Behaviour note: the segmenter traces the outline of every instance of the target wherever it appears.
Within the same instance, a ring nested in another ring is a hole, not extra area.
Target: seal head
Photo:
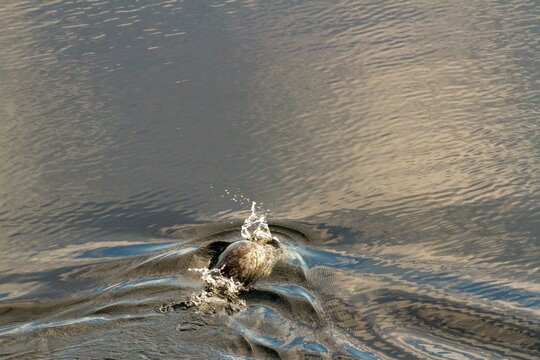
[[[242,240],[231,243],[219,256],[217,262],[212,268],[220,269],[221,274],[241,283],[245,286],[250,284],[262,277],[268,276],[271,272],[282,251],[280,243],[277,239],[273,238],[263,243],[247,240]]]

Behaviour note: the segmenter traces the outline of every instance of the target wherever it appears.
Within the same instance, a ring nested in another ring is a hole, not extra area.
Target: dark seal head
[[[220,269],[221,274],[245,285],[252,283],[262,277],[268,276],[271,272],[282,251],[279,241],[275,237],[265,242],[257,242],[249,240],[242,240],[234,242],[227,246],[223,252],[219,255],[217,262],[212,268]]]

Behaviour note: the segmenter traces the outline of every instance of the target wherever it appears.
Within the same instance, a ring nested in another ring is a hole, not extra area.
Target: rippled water
[[[377,2],[221,1],[4,0],[0,6],[0,290],[0,356],[8,358],[160,358],[384,358],[483,359],[540,357],[540,67],[538,7],[534,1]],[[162,303],[184,300],[204,286],[198,275],[187,268],[203,267],[228,243],[241,238],[239,230],[253,200],[267,211],[271,229],[284,246],[284,254],[271,275],[241,296],[248,306],[240,313],[201,314],[187,310],[162,314],[154,310]]]

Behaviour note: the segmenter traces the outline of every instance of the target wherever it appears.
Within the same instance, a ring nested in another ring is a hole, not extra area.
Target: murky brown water
[[[5,1],[0,6],[0,254],[0,355],[9,358],[266,358],[447,358],[451,359],[538,358],[540,354],[540,169],[538,7],[534,2],[417,2],[341,1],[337,2],[177,1]],[[240,239],[240,226],[254,200],[268,210],[269,224],[286,249],[273,274],[242,295],[248,307],[239,313],[196,314],[193,310],[159,314],[156,305],[185,299],[204,285],[188,268],[205,266],[222,243]]]

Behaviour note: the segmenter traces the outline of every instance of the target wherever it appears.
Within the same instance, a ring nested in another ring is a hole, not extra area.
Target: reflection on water
[[[534,358],[539,356],[540,182],[538,111],[538,24],[535,2],[443,3],[420,2],[402,3],[346,0],[334,3],[230,1],[53,1],[43,2],[7,0],[0,7],[0,149],[0,342],[5,356],[89,357],[99,353],[125,358],[126,354],[194,354],[201,357],[250,356],[384,358]],[[246,295],[247,309],[232,317],[222,314],[197,319],[190,311],[164,315],[152,311],[157,304],[181,299],[201,286],[199,279],[186,269],[204,265],[216,248],[209,244],[235,239],[251,200],[260,201],[289,250],[272,276]],[[181,224],[161,234],[159,228]]]

